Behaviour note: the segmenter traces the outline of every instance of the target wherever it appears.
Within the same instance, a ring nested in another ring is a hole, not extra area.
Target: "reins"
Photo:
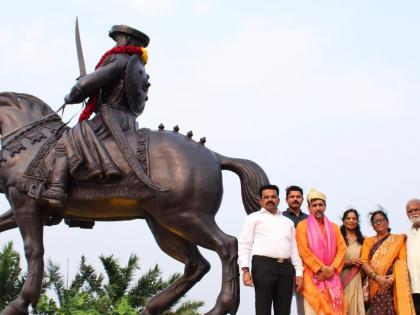
[[[3,148],[5,146],[23,134],[41,124],[42,124],[47,121],[52,120],[52,121],[57,120],[62,120],[59,115],[60,110],[61,112],[61,117],[63,117],[65,107],[66,107],[67,103],[62,104],[57,110],[50,114],[49,114],[41,119],[27,124],[21,127],[12,130],[6,134],[1,136],[1,143]],[[62,122],[65,126],[69,124],[77,114],[76,112],[67,122]],[[17,135],[11,139],[6,139],[16,133],[18,133],[18,135]],[[21,132],[19,131],[24,130]]]
[[[50,121],[61,120],[61,118],[56,114],[58,113],[54,112],[46,116],[41,119],[27,124],[21,127],[15,129],[2,136],[1,139],[2,148],[6,147],[7,145],[22,135],[40,125],[45,123],[46,121]],[[9,137],[13,137],[9,139],[8,140]]]

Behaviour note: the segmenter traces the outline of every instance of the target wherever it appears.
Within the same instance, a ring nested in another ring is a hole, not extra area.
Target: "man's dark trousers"
[[[414,293],[416,294],[412,294],[413,298],[414,306],[415,304],[416,315],[420,315],[420,294],[418,293]]]
[[[255,292],[255,299],[256,315],[271,315],[271,308],[274,307],[274,315],[289,315],[291,310],[291,304],[294,286],[295,272],[294,268],[290,261],[290,259],[282,263],[279,262],[275,259],[267,257],[254,255],[252,259],[252,274]]]

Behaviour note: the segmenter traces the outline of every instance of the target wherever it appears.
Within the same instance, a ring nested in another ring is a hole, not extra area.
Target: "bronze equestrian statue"
[[[60,223],[62,217],[69,222],[78,222],[82,227],[84,222],[145,219],[159,246],[165,253],[185,264],[184,274],[169,287],[151,299],[141,314],[145,315],[160,314],[182,296],[209,271],[210,265],[198,250],[198,245],[217,252],[222,263],[222,286],[215,305],[207,314],[215,315],[236,314],[239,304],[239,274],[237,262],[237,239],[223,232],[214,221],[223,195],[222,170],[231,170],[240,177],[243,203],[247,213],[259,210],[258,188],[269,181],[262,169],[252,161],[226,157],[206,148],[203,139],[196,143],[192,138],[192,133],[181,135],[177,126],[173,131],[165,130],[162,124],[157,131],[137,128],[136,119],[144,109],[149,83],[144,67],[148,36],[127,26],[118,25],[111,29],[110,35],[118,44],[102,58],[94,73],[81,77],[65,99],[66,103],[76,103],[90,97],[80,122],[74,128],[68,128],[48,105],[34,96],[20,93],[0,93],[0,129],[1,137],[0,168],[0,191],[5,194],[11,206],[0,218],[0,232],[19,227],[22,236],[28,267],[28,274],[19,297],[8,305],[2,315],[27,315],[29,305],[35,306],[40,296],[44,265],[43,226]],[[97,113],[92,120],[85,119],[90,111]]]
[[[136,118],[143,112],[149,86],[148,76],[144,68],[147,58],[145,47],[149,44],[149,37],[140,31],[124,25],[115,25],[108,34],[116,41],[116,46],[105,54],[99,62],[94,72],[88,75],[83,75],[65,98],[65,104],[72,104],[79,103],[90,97],[76,127],[65,131],[56,146],[56,155],[49,188],[40,192],[41,196],[48,199],[50,203],[59,206],[63,206],[67,182],[67,174],[70,173],[74,179],[85,181],[90,180],[97,180],[103,178],[109,180],[120,175],[118,168],[103,146],[101,141],[111,136],[136,175],[151,188],[155,188],[143,171],[127,144],[123,132],[138,130]],[[93,120],[87,120],[93,111],[97,111]]]

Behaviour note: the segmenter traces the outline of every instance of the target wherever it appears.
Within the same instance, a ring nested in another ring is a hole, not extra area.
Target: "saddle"
[[[127,167],[121,159],[114,159],[121,165],[116,165],[121,171],[121,177],[112,180],[88,181],[70,179],[68,186],[67,199],[88,200],[93,200],[111,198],[118,198],[144,200],[154,197],[155,193],[138,179],[136,175]],[[21,191],[35,198],[40,198],[43,189],[48,186],[50,171],[54,164],[55,150],[55,146],[60,136],[59,129],[52,135],[44,142],[39,150],[28,166],[18,184],[17,188]],[[145,173],[149,175],[148,143],[150,129],[142,128],[128,135],[134,147],[133,150]],[[104,139],[104,147],[112,147],[113,139]]]

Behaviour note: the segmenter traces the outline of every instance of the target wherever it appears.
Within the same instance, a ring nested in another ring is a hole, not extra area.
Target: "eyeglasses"
[[[379,219],[372,222],[373,225],[378,225],[386,222],[388,221],[381,219]]]

